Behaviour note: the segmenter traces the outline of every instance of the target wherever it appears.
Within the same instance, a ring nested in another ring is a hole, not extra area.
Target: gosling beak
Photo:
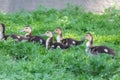
[[[83,37],[82,40],[85,40],[87,38]]]
[[[46,34],[42,34],[39,36],[46,36]]]
[[[55,34],[55,32],[52,32],[52,34]]]
[[[26,32],[23,30],[19,31],[22,32]]]

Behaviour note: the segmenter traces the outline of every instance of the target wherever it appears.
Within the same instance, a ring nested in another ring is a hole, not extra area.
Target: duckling
[[[25,36],[26,37],[30,38],[32,36],[31,31],[32,33],[32,28],[29,26],[27,26],[20,31],[21,32],[25,32],[26,33]]]
[[[25,37],[30,39],[27,41],[32,42],[38,42],[43,45],[45,46],[45,44],[46,40],[40,36],[32,36],[32,28],[30,26],[26,26],[23,30],[20,31],[22,32],[26,32]]]
[[[20,36],[15,34],[11,34],[10,37],[14,40],[18,42],[24,41],[28,41],[30,39],[23,36]]]
[[[0,24],[0,39],[3,40],[7,40],[8,37],[10,37],[15,40],[18,41],[29,40],[27,38],[20,36],[14,34],[8,35],[5,34],[5,24]]]
[[[93,45],[94,41],[93,43],[93,37],[91,33],[89,33],[85,35],[85,39],[89,41],[86,43],[86,52],[87,52],[97,55],[99,53],[105,53],[109,54],[113,56],[115,55],[115,51],[105,46],[95,46]]]
[[[53,33],[50,31],[46,31],[45,34],[48,38],[46,41],[46,49],[52,48],[55,49],[57,48],[66,49],[70,47],[69,44],[65,45],[62,44],[58,42],[53,43]]]
[[[9,36],[10,35],[6,35],[5,32],[5,24],[1,23],[3,24],[0,24],[0,40],[6,40]]]
[[[79,45],[84,44],[82,43],[86,40],[84,39],[80,41],[70,38],[63,38],[62,33],[62,29],[58,27],[59,28],[56,28],[54,32],[57,34],[57,42],[62,43],[65,45],[67,44],[74,45]]]

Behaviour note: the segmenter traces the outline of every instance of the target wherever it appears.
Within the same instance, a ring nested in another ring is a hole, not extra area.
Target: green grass
[[[23,33],[21,34],[20,31],[24,26],[29,25],[32,27],[33,31],[33,35],[40,35],[44,33],[44,32],[48,30],[52,30],[53,31],[56,27],[60,27],[62,28],[64,33],[64,37],[70,37],[74,38],[78,40],[82,38],[87,32],[91,32],[94,35],[95,45],[105,45],[109,47],[115,49],[116,53],[115,59],[111,59],[111,56],[106,54],[96,55],[98,56],[93,56],[85,52],[85,44],[76,47],[72,47],[66,50],[57,49],[53,50],[47,50],[42,46],[36,43],[36,44],[31,43],[27,42],[16,42],[11,39],[9,39],[6,41],[0,41],[0,79],[3,80],[108,80],[106,79],[115,80],[119,80],[120,78],[120,28],[120,15],[118,10],[106,10],[105,14],[100,15],[98,14],[94,14],[90,12],[86,13],[81,9],[77,7],[69,7],[60,11],[53,9],[48,10],[44,8],[39,8],[38,10],[31,12],[25,12],[25,11],[12,14],[8,14],[4,15],[5,14],[0,13],[0,23],[5,23],[6,25],[6,34],[12,34],[24,35]]]

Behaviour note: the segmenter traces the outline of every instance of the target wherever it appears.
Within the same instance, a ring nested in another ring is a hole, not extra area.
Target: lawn
[[[41,35],[46,32],[44,31],[50,30],[55,31],[53,30],[57,27],[61,27],[63,30],[63,36],[66,38],[70,37],[79,40],[84,37],[86,33],[90,32],[93,34],[94,38],[95,45],[104,45],[109,47],[115,50],[116,51],[116,55],[114,59],[112,59],[110,55],[104,54],[93,56],[85,52],[85,43],[79,46],[73,46],[68,49],[64,50],[58,49],[54,49],[46,50],[44,46],[37,44],[39,43],[21,42],[16,42],[10,38],[6,41],[0,41],[0,80],[109,80],[119,80],[120,78],[120,24],[120,12],[119,10],[111,9],[106,10],[104,14],[100,15],[101,14],[94,14],[90,12],[85,13],[83,9],[81,9],[78,7],[68,7],[65,9],[60,10],[52,9],[48,10],[44,7],[40,7],[40,8],[34,11],[30,12],[23,11],[16,13],[10,14],[4,14],[0,13],[0,23],[4,23],[6,26],[6,34],[14,34],[23,35],[24,37],[24,33],[20,33],[20,30],[24,28],[26,25],[30,25],[32,27],[33,31],[32,30],[32,35]],[[46,39],[47,37],[42,36]],[[55,38],[54,41],[56,41]]]

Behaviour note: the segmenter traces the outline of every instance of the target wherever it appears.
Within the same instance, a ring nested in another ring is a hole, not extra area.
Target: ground
[[[21,1],[15,0],[0,0],[0,11],[4,13],[15,12],[22,10],[20,9],[31,10],[29,11],[37,9],[40,5],[44,6],[44,7],[48,8],[52,9],[50,8],[62,9],[66,7],[68,3],[75,6],[79,6],[83,7],[85,11],[89,11],[97,13],[103,13],[104,11],[104,9],[106,9],[110,7],[116,7],[116,9],[120,9],[120,1],[118,0],[19,0]]]

